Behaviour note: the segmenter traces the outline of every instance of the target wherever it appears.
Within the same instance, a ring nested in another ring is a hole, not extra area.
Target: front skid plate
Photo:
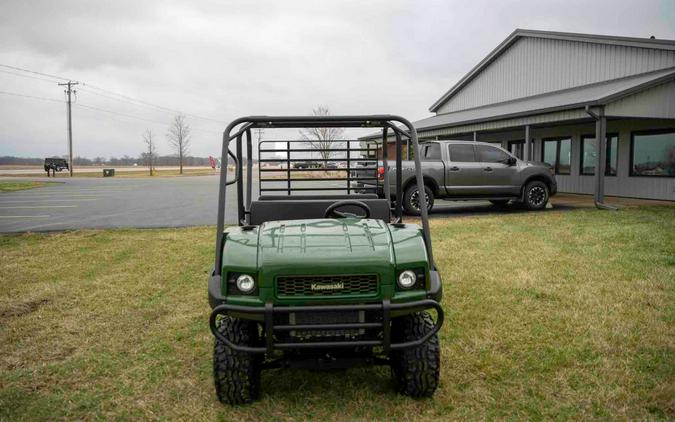
[[[281,368],[302,369],[328,370],[337,369],[350,369],[350,368],[371,366],[375,365],[380,366],[391,366],[390,360],[382,357],[370,355],[352,356],[344,356],[340,355],[336,356],[329,354],[323,355],[317,355],[305,356],[301,355],[295,356],[288,356],[264,362],[261,366],[261,369],[277,369]]]

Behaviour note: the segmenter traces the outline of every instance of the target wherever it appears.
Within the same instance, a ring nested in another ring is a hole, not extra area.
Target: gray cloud
[[[675,2],[612,0],[590,2],[577,0],[467,1],[345,1],[335,2],[293,1],[205,1],[195,2],[161,1],[9,1],[4,1],[0,18],[0,63],[63,75],[171,108],[224,120],[247,114],[304,114],[320,103],[337,113],[397,113],[416,119],[427,116],[427,107],[517,27],[564,31],[675,38]],[[138,117],[145,121],[74,107],[75,152],[84,156],[138,155],[142,148],[140,135],[147,126],[162,138],[172,114],[98,96],[85,85],[78,94],[78,103]],[[65,113],[63,104],[0,96],[0,154],[41,155],[65,153]],[[61,99],[63,90],[50,83],[0,73],[0,90]],[[194,132],[193,152],[199,155],[216,154],[221,124],[190,117]],[[169,153],[168,145],[162,145],[161,153]]]

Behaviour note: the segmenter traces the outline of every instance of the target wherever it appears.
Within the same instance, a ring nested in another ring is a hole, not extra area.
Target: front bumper
[[[264,307],[252,307],[229,304],[225,303],[217,305],[212,311],[209,322],[211,331],[216,338],[234,350],[242,352],[261,354],[265,353],[270,354],[277,350],[333,348],[344,347],[382,347],[385,354],[392,350],[399,350],[418,346],[428,340],[440,330],[444,319],[444,314],[442,308],[438,302],[432,299],[425,299],[404,303],[391,303],[388,299],[378,303],[339,305],[285,306],[275,306],[270,302],[266,303]],[[258,320],[263,317],[263,329],[265,333],[266,345],[262,347],[254,347],[234,344],[217,330],[217,316],[232,314],[246,318],[249,314],[253,320]],[[391,313],[412,312],[433,309],[437,312],[437,319],[432,329],[421,337],[415,340],[399,343],[391,343]],[[274,337],[275,332],[288,332],[296,330],[351,330],[353,329],[382,329],[382,335],[380,339],[355,340],[286,342],[275,342]],[[296,313],[345,312],[355,312],[353,311],[376,312],[381,316],[377,321],[369,322],[307,324],[281,324],[275,323],[275,315]]]

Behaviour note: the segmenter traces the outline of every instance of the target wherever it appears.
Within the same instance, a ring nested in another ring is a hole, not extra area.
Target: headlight
[[[411,270],[407,270],[400,273],[398,279],[398,283],[400,287],[405,289],[410,288],[415,285],[417,278],[415,273]]]
[[[241,274],[236,280],[236,285],[239,290],[244,293],[250,293],[255,287],[255,282],[252,276],[245,274]]]

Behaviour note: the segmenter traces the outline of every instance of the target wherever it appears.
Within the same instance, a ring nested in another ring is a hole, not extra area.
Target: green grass
[[[47,182],[29,181],[0,181],[0,192],[10,192],[23,190],[35,188],[44,186],[48,184]]]
[[[593,210],[558,211],[432,220],[435,255],[445,283],[444,303],[448,318],[441,332],[443,379],[433,400],[414,400],[394,394],[386,368],[353,369],[346,372],[269,371],[264,373],[261,401],[244,407],[224,406],[215,400],[211,375],[212,339],[207,324],[206,280],[212,261],[214,229],[88,231],[0,236],[0,419],[205,419],[209,420],[394,419],[675,419],[675,206],[624,209],[616,213]]]

